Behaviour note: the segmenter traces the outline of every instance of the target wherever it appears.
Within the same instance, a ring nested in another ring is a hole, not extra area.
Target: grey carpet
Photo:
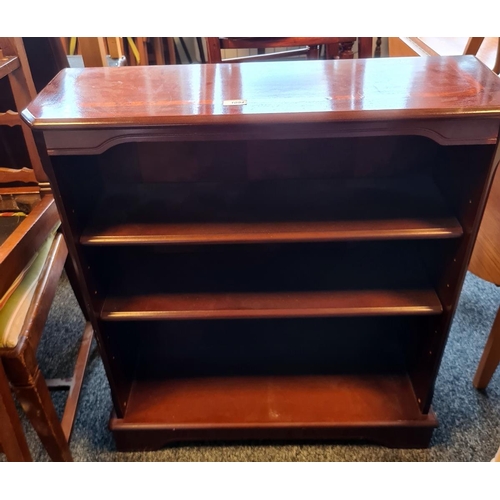
[[[256,443],[222,444],[200,444],[180,445],[154,452],[134,453],[120,453],[116,451],[107,424],[111,409],[109,390],[101,361],[94,345],[85,380],[71,444],[72,455],[76,461],[490,461],[500,445],[500,369],[495,374],[486,393],[480,393],[473,388],[472,379],[487,338],[494,317],[500,302],[500,289],[468,274],[437,381],[433,405],[441,425],[435,432],[431,447],[425,450],[397,450],[368,445]],[[83,319],[67,280],[63,275],[38,354],[41,367],[47,377],[64,377],[70,375],[83,325]],[[48,459],[33,430],[24,421],[29,444],[34,459],[44,461]],[[53,397],[57,408],[61,412],[65,397],[64,393],[54,393]]]

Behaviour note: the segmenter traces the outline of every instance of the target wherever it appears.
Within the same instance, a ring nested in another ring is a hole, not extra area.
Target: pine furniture
[[[427,447],[438,421],[431,408],[434,384],[499,153],[497,147],[500,118],[500,84],[496,76],[473,56],[454,57],[278,62],[157,67],[69,69],[59,74],[21,115],[33,129],[44,166],[50,178],[70,252],[75,261],[87,309],[98,340],[115,405],[110,425],[119,450],[156,449],[174,441],[226,439],[334,439],[367,440],[398,447]]]

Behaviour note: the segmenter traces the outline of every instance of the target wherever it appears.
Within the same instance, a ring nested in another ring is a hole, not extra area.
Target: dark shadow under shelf
[[[84,245],[111,245],[243,243],[433,238],[448,238],[462,236],[462,228],[454,216],[450,213],[431,177],[419,176],[402,178],[335,179],[313,180],[308,179],[255,181],[244,183],[178,183],[123,185],[112,188],[100,202],[92,220],[80,238]]]
[[[101,280],[107,273],[109,283],[101,314],[102,319],[112,321],[132,320],[254,318],[325,316],[436,314],[442,313],[442,306],[410,242],[320,243],[308,244],[209,246],[195,248],[129,247],[95,250],[102,262]]]

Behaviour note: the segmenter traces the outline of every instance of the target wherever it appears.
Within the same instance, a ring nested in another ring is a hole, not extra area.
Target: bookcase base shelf
[[[278,375],[168,378],[150,377],[134,381],[124,418],[111,417],[110,427],[115,436],[118,449],[125,450],[158,449],[170,443],[186,441],[245,440],[353,440],[374,442],[391,447],[414,448],[427,447],[437,420],[432,412],[425,415],[420,412],[409,377],[403,372],[390,373],[291,375]]]
[[[342,423],[325,425],[303,424],[294,425],[287,423],[264,426],[233,427],[197,426],[179,426],[173,427],[163,424],[154,425],[148,424],[128,424],[125,419],[118,419],[113,415],[110,421],[110,426],[118,452],[141,451],[153,451],[176,443],[187,442],[210,442],[217,441],[239,442],[264,441],[311,442],[315,441],[328,442],[371,443],[391,448],[412,449],[424,449],[429,447],[433,431],[438,425],[436,415],[432,411],[422,419],[393,422],[377,422],[348,424]]]

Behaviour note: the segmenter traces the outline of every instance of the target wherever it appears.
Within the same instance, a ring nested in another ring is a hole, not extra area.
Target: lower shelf
[[[362,439],[396,447],[426,447],[437,424],[434,414],[423,415],[420,411],[407,374],[372,374],[361,375],[347,374],[324,375],[233,377],[185,378],[136,380],[133,385],[124,419],[112,418],[110,426],[114,434],[118,448],[124,450],[157,449],[171,442],[190,440],[237,439]]]

